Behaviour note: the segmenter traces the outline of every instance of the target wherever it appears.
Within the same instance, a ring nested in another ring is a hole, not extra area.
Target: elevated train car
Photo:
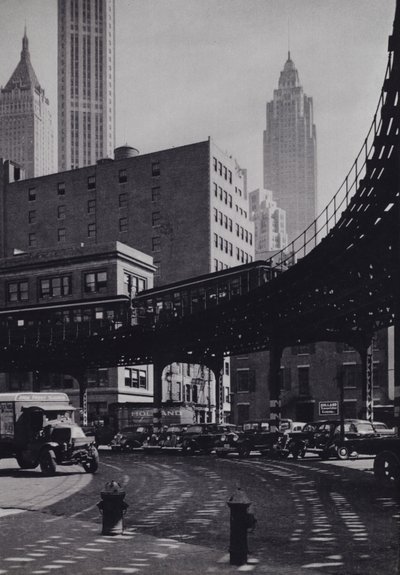
[[[43,339],[48,340],[55,339],[71,339],[93,335],[102,330],[112,330],[131,325],[131,302],[127,295],[69,301],[47,302],[43,304],[11,308],[0,310],[0,344],[38,340]]]
[[[167,322],[175,318],[183,318],[217,306],[233,299],[244,295],[273,279],[279,272],[268,263],[264,261],[257,261],[216,272],[191,278],[164,286],[140,292],[132,302],[137,324],[156,327],[158,324]]]

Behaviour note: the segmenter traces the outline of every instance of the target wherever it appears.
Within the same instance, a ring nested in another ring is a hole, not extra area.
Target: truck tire
[[[21,469],[35,469],[38,465],[39,464],[37,461],[33,461],[26,457],[23,452],[21,452],[15,456],[18,464]]]
[[[46,449],[41,452],[39,459],[39,463],[41,471],[44,475],[49,476],[55,475],[56,471],[56,457],[54,451],[51,449]]]
[[[377,482],[383,487],[390,486],[396,486],[400,484],[400,460],[398,455],[391,451],[383,451],[376,455],[374,463],[374,476]]]
[[[87,461],[82,464],[83,468],[84,468],[85,472],[94,474],[98,469],[99,465],[99,455],[97,449],[94,449],[93,452],[92,457]]]

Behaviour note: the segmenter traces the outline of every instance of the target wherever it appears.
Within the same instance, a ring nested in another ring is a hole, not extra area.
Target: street
[[[372,459],[362,459],[352,462],[323,462],[314,456],[299,461],[275,460],[254,456],[244,460],[238,458],[220,459],[214,456],[146,455],[138,451],[133,453],[114,453],[103,449],[99,471],[90,482],[83,481],[75,493],[44,508],[47,525],[39,527],[26,513],[25,527],[20,537],[28,537],[30,547],[37,546],[37,534],[40,541],[63,524],[64,537],[68,538],[67,521],[77,521],[86,526],[86,544],[93,545],[101,531],[101,517],[96,505],[106,481],[117,480],[124,488],[129,506],[125,518],[125,534],[136,536],[136,541],[156,542],[179,552],[179,563],[183,570],[167,571],[168,557],[164,562],[163,570],[159,571],[145,563],[125,572],[152,573],[221,572],[225,569],[252,571],[256,573],[326,573],[346,575],[357,574],[398,574],[400,498],[393,490],[384,490],[377,488],[371,471]],[[229,568],[229,512],[227,501],[240,485],[252,502],[251,510],[257,518],[256,529],[248,534],[250,565]],[[50,565],[33,570],[31,564],[9,562],[9,570],[4,570],[4,559],[10,555],[13,527],[22,515],[5,515],[0,520],[2,536],[0,573],[48,573],[55,567]],[[54,478],[41,478],[42,482],[64,482],[68,474],[86,479],[90,476],[65,468]],[[185,549],[199,552],[199,562],[192,558],[190,570],[184,566]],[[59,559],[58,572],[68,573],[68,559]],[[113,566],[101,562],[102,570],[122,572],[114,560]],[[202,569],[201,557],[208,551],[212,566]],[[32,483],[39,472],[13,471],[14,476],[30,475]],[[121,548],[118,559],[124,557],[125,550]],[[2,469],[2,481],[8,472]],[[100,566],[92,562],[93,569]]]

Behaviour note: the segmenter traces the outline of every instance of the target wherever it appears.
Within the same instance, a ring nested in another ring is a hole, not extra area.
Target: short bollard
[[[102,515],[102,535],[118,535],[123,533],[123,517],[129,505],[124,500],[125,492],[119,483],[115,481],[113,481],[106,483],[104,490],[101,493],[101,501],[98,502],[97,505]]]
[[[230,545],[229,549],[230,555],[230,564],[239,566],[247,563],[248,555],[247,530],[255,527],[256,520],[253,514],[249,513],[248,509],[251,503],[244,491],[239,487],[234,495],[231,496],[227,503],[230,509]]]

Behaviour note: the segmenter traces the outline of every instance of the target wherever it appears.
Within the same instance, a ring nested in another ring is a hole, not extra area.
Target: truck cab
[[[33,469],[39,466],[45,475],[54,475],[57,465],[69,465],[80,464],[86,472],[93,473],[97,470],[99,459],[94,437],[87,437],[83,431],[74,421],[75,408],[71,405],[67,394],[54,392],[44,393],[21,392],[0,394],[0,458],[15,457],[20,467],[24,469]]]

